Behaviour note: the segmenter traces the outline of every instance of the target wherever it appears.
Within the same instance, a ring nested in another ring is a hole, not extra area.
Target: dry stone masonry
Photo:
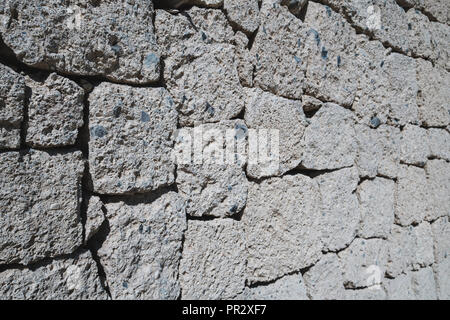
[[[0,2],[0,299],[381,299],[450,299],[450,3],[445,0],[165,0],[5,0]]]

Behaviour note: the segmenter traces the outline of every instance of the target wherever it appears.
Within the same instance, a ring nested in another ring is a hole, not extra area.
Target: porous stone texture
[[[82,226],[80,218],[81,186],[81,179],[84,167],[80,152],[56,154],[33,150],[23,155],[18,152],[8,152],[0,154],[0,205],[2,209],[0,235],[0,264],[20,264],[25,265],[42,259],[71,253],[82,244]]]
[[[307,123],[300,101],[285,99],[256,88],[254,89],[246,89],[247,100],[244,118],[246,123],[250,129],[259,130],[263,129],[268,130],[276,130],[278,137],[278,149],[279,155],[264,161],[260,156],[262,152],[261,147],[266,144],[262,139],[266,137],[262,132],[258,131],[259,159],[256,163],[248,163],[247,168],[247,174],[254,178],[259,178],[277,175],[281,175],[297,167],[301,163],[302,145],[302,140]],[[272,148],[275,144],[272,140],[268,139],[269,149],[266,153],[275,153]],[[268,132],[268,138],[273,136]]]
[[[186,11],[186,15],[173,15],[161,10],[157,10],[156,17],[156,33],[164,59],[164,77],[168,90],[173,97],[180,116],[180,125],[185,126],[192,126],[196,121],[203,122],[215,122],[232,118],[238,115],[244,107],[244,93],[239,80],[237,50],[231,43],[234,34],[232,29],[227,22],[225,15],[219,10],[195,8]]]
[[[31,95],[28,106],[28,125],[26,137],[26,143],[33,147],[41,147],[45,148],[52,147],[67,146],[75,144],[78,134],[78,130],[83,124],[84,90],[74,82],[55,73],[51,73],[43,83],[31,79],[27,79],[26,84],[31,90]]]
[[[0,149],[4,149],[19,148],[21,139],[20,134],[25,102],[25,82],[24,77],[8,67],[0,63]]]
[[[121,194],[150,191],[174,183],[174,177],[175,165],[171,157],[171,152],[174,142],[174,135],[177,125],[177,115],[172,98],[165,88],[138,88],[104,82],[95,88],[89,96],[89,103],[90,107],[89,122],[90,137],[89,142],[89,162],[93,183],[94,191],[103,194]]]
[[[253,183],[249,184],[249,193],[246,207],[242,219],[244,226],[248,256],[247,267],[247,279],[249,283],[274,280],[288,273],[297,272],[301,269],[312,265],[319,259],[322,246],[319,231],[320,195],[317,183],[310,178],[302,175],[288,176],[281,178],[272,178],[264,181],[259,184]]]
[[[34,269],[25,268],[21,269],[12,269],[0,272],[0,299],[5,300],[26,300],[30,299],[47,300],[59,300],[76,299],[89,300],[108,299],[108,296],[101,284],[96,265],[89,251],[80,253],[77,257],[58,259],[50,263],[46,263]]]
[[[354,117],[352,112],[335,104],[325,104],[315,115],[311,120],[310,124],[305,131],[302,143],[302,165],[304,168],[317,170],[330,169],[337,169],[352,166],[355,162],[357,147],[357,143],[355,138]]]
[[[450,121],[450,92],[448,88],[450,84],[450,74],[446,71],[432,66],[431,62],[420,59],[417,62],[417,71],[418,93],[417,100],[419,108],[419,116],[424,125],[432,127],[433,126],[447,126]]]
[[[258,0],[224,0],[224,8],[227,13],[228,18],[231,24],[233,24],[246,33],[251,34],[258,28],[259,24],[259,9]]]
[[[326,251],[335,251],[343,249],[354,239],[357,234],[361,216],[360,206],[355,192],[358,184],[358,171],[353,167],[319,175],[315,180],[318,184],[322,201],[318,213],[320,217],[319,223],[320,227],[320,238],[323,243],[323,249]]]
[[[307,290],[308,297],[313,300],[320,300],[331,299],[335,300],[344,298],[345,292],[342,267],[340,260],[335,253],[329,253],[322,256],[318,262],[313,266],[303,275]]]
[[[245,284],[245,255],[246,249],[244,231],[241,223],[230,219],[225,220],[220,220],[204,221],[192,220],[188,221],[188,228],[185,235],[185,239],[183,249],[183,256],[180,266],[180,281],[183,294],[182,299],[229,299],[235,297],[243,292]]]
[[[213,124],[207,124],[199,126],[194,129],[187,129],[178,135],[176,149],[182,152],[186,147],[194,149],[190,152],[191,160],[186,164],[181,157],[177,162],[177,176],[176,181],[179,193],[187,200],[187,214],[194,216],[212,216],[221,217],[232,216],[242,211],[247,201],[247,180],[244,170],[245,162],[239,160],[239,154],[232,152],[231,156],[221,151],[220,154],[215,154],[215,150],[225,150],[227,141],[236,142],[246,148],[248,129],[242,120],[231,120]],[[203,155],[202,164],[196,164],[196,151],[191,143],[198,137],[202,137],[201,151]]]
[[[62,3],[58,0],[40,0],[31,2],[25,1],[8,0],[0,8],[0,32],[5,43],[14,53],[20,61],[30,66],[48,70],[55,70],[61,73],[88,76],[101,76],[117,82],[136,83],[149,83],[158,81],[160,76],[160,58],[153,27],[153,15],[154,11],[152,1],[147,0],[125,1],[104,1],[72,0]]]
[[[382,284],[383,275],[386,269],[386,264],[388,256],[388,250],[387,241],[380,239],[369,239],[367,240],[358,238],[353,241],[350,246],[338,254],[343,268],[343,277],[344,283],[347,288],[360,288],[369,287]]]
[[[448,276],[448,272],[450,265],[450,229],[449,216],[443,217],[437,220],[432,224],[434,255],[435,259],[435,263],[433,267],[435,273],[435,277],[437,289],[437,294],[439,299],[444,300],[450,298],[450,280]]]
[[[400,152],[399,148],[401,140],[400,129],[392,126],[382,125],[376,128],[372,128],[366,125],[357,124],[355,128],[357,144],[357,153],[355,162],[359,172],[360,176],[365,177],[373,178],[378,175],[390,178],[395,178],[397,177],[400,164]]]
[[[361,210],[361,225],[359,231],[359,235],[363,238],[387,238],[391,232],[391,228],[394,222],[395,194],[395,182],[391,180],[378,177],[373,180],[366,180],[358,186],[357,193],[360,202]]]
[[[89,240],[93,236],[96,234],[105,220],[103,209],[103,204],[100,199],[100,198],[96,196],[92,196],[89,200],[86,214],[85,231],[85,242]]]
[[[448,0],[64,0],[0,0],[0,299],[311,299],[366,300],[395,299],[450,299],[450,33]]]
[[[186,228],[186,217],[184,200],[173,191],[165,194],[151,203],[128,204],[124,202],[110,203],[106,204],[106,216],[110,229],[109,234],[97,252],[105,271],[108,285],[113,299],[177,299],[180,294],[180,283],[178,279],[178,267],[180,262],[183,236]]]

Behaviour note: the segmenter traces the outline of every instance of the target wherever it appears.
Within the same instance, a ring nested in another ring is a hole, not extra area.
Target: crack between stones
[[[421,56],[415,53],[410,51],[406,52],[399,48],[391,44],[387,41],[384,41],[375,37],[373,33],[360,27],[359,27],[352,22],[344,7],[341,11],[340,8],[334,6],[326,0],[314,0],[316,1],[311,1],[322,5],[327,6],[336,13],[340,15],[355,31],[357,35],[358,34],[366,35],[370,41],[377,41],[382,44],[385,49],[392,51],[388,55],[391,53],[397,53],[409,57],[416,59],[422,59],[427,61],[431,63],[434,68],[435,63],[427,57]]]

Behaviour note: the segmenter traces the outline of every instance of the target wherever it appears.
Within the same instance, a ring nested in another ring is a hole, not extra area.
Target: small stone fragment
[[[180,267],[180,280],[182,291],[182,299],[229,299],[235,297],[243,292],[245,284],[245,264],[246,258],[245,245],[245,241],[241,222],[229,219],[221,219],[219,220],[203,221],[189,220],[183,248],[183,255]]]
[[[91,196],[89,200],[86,219],[85,228],[85,242],[87,242],[99,229],[105,219],[104,214],[102,209],[103,205],[99,197],[95,196]]]
[[[74,82],[55,73],[51,73],[43,83],[38,82],[28,78],[26,82],[31,89],[31,95],[28,106],[28,124],[26,136],[26,143],[34,147],[56,147],[74,145],[78,135],[78,130],[83,124],[84,90]]]
[[[227,16],[230,22],[236,25],[243,31],[248,34],[252,33],[258,28],[259,24],[259,11],[258,0],[224,0],[224,9],[227,13]]]

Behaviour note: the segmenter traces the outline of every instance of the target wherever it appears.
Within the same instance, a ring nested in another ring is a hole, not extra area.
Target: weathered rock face
[[[85,229],[85,242],[87,241],[95,235],[105,220],[103,209],[103,204],[100,199],[100,198],[96,196],[92,196],[89,200],[88,205],[86,216]]]
[[[244,290],[245,282],[245,264],[246,258],[244,230],[239,222],[227,219],[227,220],[200,221],[192,220],[188,221],[188,228],[185,235],[185,240],[183,248],[183,256],[180,267],[180,280],[183,294],[182,299],[227,299],[235,297]]]
[[[107,293],[102,286],[97,271],[97,267],[89,252],[84,252],[74,258],[59,259],[47,264],[38,267],[34,270],[26,269],[13,269],[0,272],[0,299],[4,300],[21,299],[19,300],[32,299],[44,300],[91,299],[108,299]]]
[[[110,0],[104,1],[72,0],[61,3],[57,0],[46,1],[42,0],[31,2],[25,1],[7,0],[4,6],[0,7],[0,32],[6,45],[12,49],[19,60],[30,66],[48,70],[54,70],[62,73],[89,76],[102,76],[116,82],[137,83],[149,83],[158,81],[160,74],[160,58],[153,29],[152,16],[154,12],[152,1],[148,0],[139,0],[131,2],[123,0],[118,2]]]
[[[304,168],[317,170],[330,169],[337,169],[352,166],[355,160],[357,148],[355,136],[354,121],[353,114],[348,110],[334,104],[327,104],[318,111],[305,131],[302,143],[303,147],[302,164]]]
[[[187,200],[187,213],[192,216],[212,216],[221,217],[232,216],[241,212],[245,206],[247,198],[247,180],[244,170],[245,162],[236,158],[239,154],[233,152],[229,154],[219,150],[227,150],[228,143],[241,144],[243,148],[247,148],[247,135],[248,129],[242,120],[229,120],[214,124],[207,124],[199,126],[194,129],[186,129],[179,133],[176,148],[181,152],[180,157],[177,161],[177,177],[176,181],[179,193]],[[197,164],[198,151],[193,144],[200,136],[202,140],[200,151],[203,156],[202,163]],[[188,150],[190,159],[186,158],[186,164],[183,160],[182,153]],[[218,149],[221,153],[214,153]]]
[[[89,162],[95,191],[104,194],[119,194],[150,191],[173,183],[175,166],[171,157],[171,152],[174,142],[174,135],[177,125],[177,115],[172,98],[164,88],[137,88],[107,83],[103,83],[96,87],[89,97],[90,110],[89,121],[90,138],[89,145]]]
[[[185,205],[183,199],[173,192],[169,192],[150,204],[141,204],[133,205],[122,202],[106,204],[108,222],[110,230],[108,236],[98,252],[99,257],[105,271],[109,288],[113,299],[177,299],[180,293],[180,284],[178,280],[178,268],[181,256],[183,234],[186,228],[186,222]]]
[[[269,131],[267,134],[267,142],[262,141],[265,137],[261,131],[258,132],[258,139],[259,153],[262,153],[260,149],[268,143],[269,147],[266,154],[273,153],[276,150],[270,150],[272,145],[278,147],[279,156],[264,162],[262,158],[256,162],[248,163],[247,168],[247,174],[252,177],[258,178],[281,175],[297,167],[301,163],[302,147],[302,140],[307,122],[300,102],[276,96],[270,93],[257,89],[246,89],[247,98],[244,118],[246,123],[250,129],[259,130],[276,130],[278,137],[278,144],[268,138],[274,137]]]
[[[0,154],[0,205],[2,209],[0,235],[1,242],[0,259],[0,264],[8,264],[17,263],[25,265],[45,258],[71,253],[82,244],[82,228],[79,209],[81,199],[80,195],[81,179],[84,168],[84,164],[81,158],[81,153],[58,154],[52,155],[48,153],[39,151],[32,151],[24,155],[17,152],[9,152]]]
[[[243,107],[243,90],[239,82],[238,65],[238,60],[236,56],[236,48],[231,43],[233,32],[231,28],[227,23],[225,15],[221,11],[209,9],[193,8],[186,12],[188,17],[179,14],[175,16],[158,9],[156,14],[157,36],[165,60],[164,77],[168,90],[173,97],[180,115],[180,124],[184,126],[192,126],[196,121],[203,122],[213,122],[230,119],[238,115]]]
[[[242,219],[244,226],[248,258],[247,265],[247,281],[251,283],[274,280],[286,274],[299,271],[304,268],[312,265],[319,259],[322,247],[321,238],[319,232],[320,196],[319,189],[316,182],[308,177],[300,175],[292,176],[288,175],[282,178],[273,178],[266,180],[259,184],[254,183],[250,184],[247,204]]]
[[[0,62],[0,149],[13,148],[19,148],[20,144],[20,135],[21,125],[23,118],[23,113],[25,101],[25,82],[23,77],[8,67],[3,65]]]
[[[450,49],[449,0],[71,0],[0,0],[0,299],[364,299],[449,299],[450,295]]]
[[[53,73],[42,83],[27,78],[26,84],[31,90],[31,95],[28,106],[28,125],[26,138],[26,142],[33,147],[54,147],[74,145],[78,135],[78,130],[83,124],[84,90],[74,82],[68,79]]]

